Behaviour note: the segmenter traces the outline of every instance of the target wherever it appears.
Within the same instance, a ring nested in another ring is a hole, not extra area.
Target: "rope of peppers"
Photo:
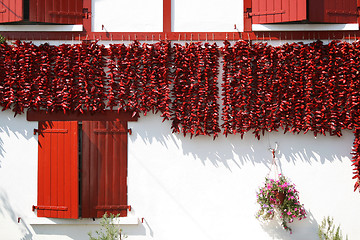
[[[265,132],[278,131],[281,127],[284,132],[303,133],[312,132],[315,136],[319,134],[341,136],[344,129],[353,130],[355,135],[353,154],[354,179],[356,179],[355,190],[359,188],[360,171],[360,129],[360,42],[349,42],[333,41],[326,45],[319,41],[307,44],[295,43],[273,46],[262,43],[250,44],[244,41],[238,41],[232,45],[226,40],[221,48],[215,44],[201,43],[171,44],[167,40],[151,44],[135,41],[128,45],[114,43],[107,48],[94,42],[84,42],[80,44],[63,44],[59,46],[44,44],[38,46],[28,42],[17,41],[12,45],[5,43],[0,45],[0,105],[2,110],[11,109],[17,114],[22,114],[26,109],[69,112],[100,112],[106,109],[131,112],[134,116],[151,112],[159,112],[164,120],[170,120],[172,131],[192,136],[204,135],[216,138],[222,129],[224,135],[239,134],[242,138],[249,130],[259,139]],[[222,62],[221,96],[218,83],[220,53]],[[220,96],[222,103],[221,112],[219,107]],[[219,117],[223,120],[220,129]]]

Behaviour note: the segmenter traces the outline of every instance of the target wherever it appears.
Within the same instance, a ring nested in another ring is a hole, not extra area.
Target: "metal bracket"
[[[252,8],[246,8],[245,12],[243,13],[245,13],[247,18],[251,18]]]
[[[359,16],[358,9],[355,13],[355,11],[345,11],[331,10],[327,10],[326,13],[330,15],[338,15],[353,16]]]
[[[89,12],[88,8],[83,8],[82,12],[83,14],[83,18],[88,19],[90,16],[91,18],[91,12]]]
[[[263,16],[272,15],[285,14],[285,10],[281,10],[283,11],[279,11],[265,12],[267,11],[263,12],[253,12],[255,13],[249,12],[248,14],[250,17],[255,16]]]

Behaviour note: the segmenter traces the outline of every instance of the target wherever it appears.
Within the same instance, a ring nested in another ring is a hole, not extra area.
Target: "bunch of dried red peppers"
[[[150,112],[160,112],[164,120],[172,120],[172,132],[187,134],[191,136],[210,135],[215,138],[221,132],[219,120],[220,115],[218,75],[220,68],[220,53],[222,57],[222,128],[225,135],[238,133],[242,136],[252,130],[257,138],[268,131],[277,131],[281,128],[292,133],[309,132],[341,136],[341,131],[345,129],[355,130],[355,138],[353,150],[354,180],[356,178],[355,190],[359,188],[360,174],[360,42],[352,43],[333,41],[326,45],[319,41],[308,44],[297,43],[287,44],[275,47],[262,43],[250,44],[244,41],[238,41],[232,45],[225,40],[223,47],[207,43],[187,43],[183,45],[162,41],[152,44],[135,41],[129,45],[121,44],[113,44],[108,48],[93,42],[84,42],[80,44],[63,44],[59,46],[44,44],[37,46],[31,43],[17,41],[12,45],[4,44],[0,45],[0,106],[5,110],[11,108],[17,115],[28,109],[37,110],[72,112],[96,112],[111,109],[119,111],[130,111],[134,116]]]

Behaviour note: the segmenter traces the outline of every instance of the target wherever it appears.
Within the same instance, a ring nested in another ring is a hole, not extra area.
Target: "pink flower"
[[[291,215],[291,212],[290,211],[286,214]]]

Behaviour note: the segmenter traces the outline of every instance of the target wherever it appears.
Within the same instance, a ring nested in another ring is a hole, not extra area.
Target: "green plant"
[[[321,225],[318,229],[318,235],[320,240],[341,240],[343,239],[342,234],[340,227],[340,225],[337,227],[334,225],[333,218],[328,216],[327,219],[325,216],[324,218]],[[348,239],[347,235],[346,237],[346,240]]]
[[[0,44],[2,44],[6,42],[6,38],[1,35],[0,36]]]
[[[288,179],[281,174],[279,174],[279,179],[277,180],[265,178],[265,182],[264,186],[260,187],[257,193],[257,201],[260,206],[260,209],[257,213],[256,217],[265,220],[269,220],[273,219],[276,213],[279,214],[282,224],[283,228],[291,233],[292,229],[286,224],[293,222],[294,218],[296,218],[299,220],[306,218],[306,213],[304,207],[300,204],[299,199],[298,192],[295,188],[295,185],[291,183]],[[282,194],[283,199],[279,199],[278,194]]]
[[[93,237],[91,232],[87,233],[90,238],[90,240],[120,240],[124,238],[128,237],[122,233],[122,229],[116,227],[114,223],[114,219],[119,217],[121,215],[119,214],[115,215],[111,213],[110,213],[109,217],[106,212],[100,221],[101,229],[96,231],[97,237]]]

